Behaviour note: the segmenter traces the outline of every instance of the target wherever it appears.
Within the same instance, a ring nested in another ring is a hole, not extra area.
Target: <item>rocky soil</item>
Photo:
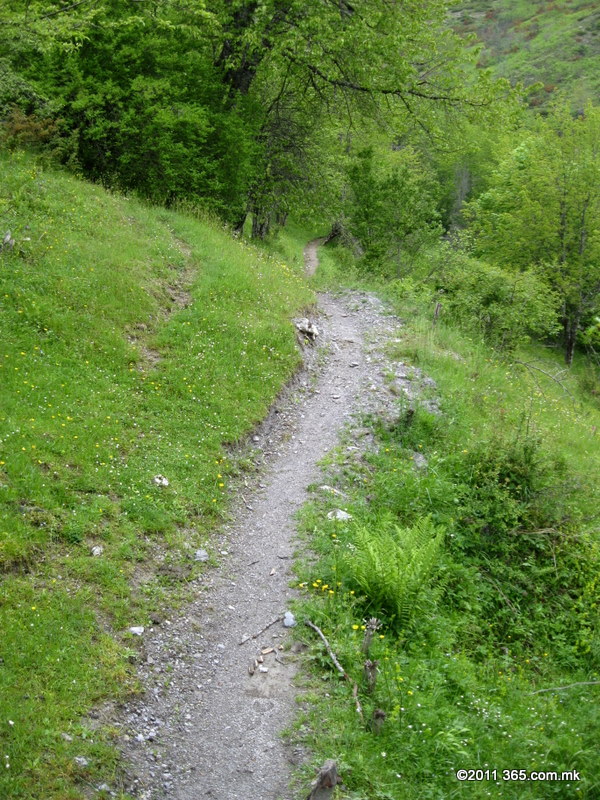
[[[289,786],[294,764],[300,763],[305,754],[286,745],[279,734],[294,718],[296,691],[293,681],[301,658],[298,645],[286,646],[287,629],[283,619],[293,595],[290,567],[296,546],[294,516],[308,498],[307,486],[319,481],[319,461],[338,443],[341,430],[353,426],[355,443],[348,450],[369,447],[369,438],[357,418],[364,411],[392,417],[398,413],[398,396],[414,397],[425,379],[415,369],[387,361],[384,346],[398,336],[401,321],[389,315],[377,297],[349,292],[341,296],[321,295],[312,321],[320,331],[314,343],[303,342],[308,364],[248,443],[262,463],[261,478],[236,500],[231,523],[219,532],[212,555],[219,565],[206,571],[195,584],[196,598],[185,610],[142,633],[144,662],[138,673],[146,693],[120,713],[119,721],[129,777],[125,790],[140,800],[200,800],[205,797],[226,800],[293,800],[296,796]],[[308,270],[315,268],[318,239],[304,250]]]

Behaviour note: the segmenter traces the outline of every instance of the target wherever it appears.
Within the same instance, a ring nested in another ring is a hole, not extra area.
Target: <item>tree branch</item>
[[[568,689],[579,686],[590,685],[600,685],[600,681],[585,681],[581,682],[578,682],[564,686],[554,687],[542,689],[532,692],[532,694],[537,694],[547,692],[556,691],[560,691]]]
[[[353,684],[352,694],[355,702],[357,712],[364,720],[362,707],[358,697],[358,687],[355,681],[354,683],[341,665],[321,629],[309,620],[305,620],[305,624],[315,631],[320,637],[324,643],[328,653],[337,670],[348,682]]]

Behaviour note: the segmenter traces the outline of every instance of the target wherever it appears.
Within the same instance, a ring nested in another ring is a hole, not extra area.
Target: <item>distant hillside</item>
[[[528,0],[494,0],[487,2],[480,0],[469,0],[458,5],[451,12],[455,30],[462,34],[475,33],[485,46],[480,61],[481,66],[490,66],[498,76],[506,77],[514,83],[521,80],[526,86],[540,81],[544,87],[530,96],[530,104],[536,106],[544,105],[556,90],[565,87],[571,96],[574,108],[582,107],[589,98],[597,100],[600,94],[600,7],[598,3],[584,0],[568,0],[564,2],[532,2]]]

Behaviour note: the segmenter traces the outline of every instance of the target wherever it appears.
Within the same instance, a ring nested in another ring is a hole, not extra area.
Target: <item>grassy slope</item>
[[[340,678],[317,640],[310,655],[315,667],[314,705],[296,734],[314,749],[316,759],[337,758],[345,783],[344,798],[444,799],[456,797],[542,800],[548,798],[597,797],[600,789],[596,721],[598,685],[533,694],[541,689],[600,679],[598,487],[599,461],[597,434],[600,418],[597,402],[580,393],[576,372],[563,378],[571,395],[542,374],[499,359],[487,347],[441,322],[433,329],[430,316],[404,298],[392,296],[406,328],[390,357],[415,363],[436,380],[443,416],[440,420],[418,409],[390,429],[374,428],[380,450],[352,465],[342,447],[325,482],[348,494],[342,505],[355,517],[349,525],[332,524],[325,516],[340,498],[322,499],[305,509],[304,525],[319,561],[298,566],[298,575],[306,596],[297,612],[319,623],[358,689],[367,721],[376,707],[388,715],[379,736],[357,717],[350,686]],[[354,554],[381,536],[396,525],[409,526],[428,515],[446,530],[445,546],[436,569],[412,605],[412,616],[397,631],[391,610],[381,601],[392,544],[384,538],[385,558],[361,577]],[[580,770],[582,781],[526,783],[499,779],[459,783],[454,775],[458,768],[546,770]],[[380,662],[377,688],[370,694],[363,674],[362,627],[374,613],[385,621],[369,654]],[[531,346],[518,357],[552,374],[563,368],[559,356]],[[321,283],[333,285],[342,278],[330,253]],[[415,470],[413,452],[426,455],[428,469]]]
[[[596,3],[588,0],[568,0],[564,2],[555,2],[523,0],[493,0],[489,3],[478,0],[459,2],[452,12],[453,25],[460,33],[475,33],[485,45],[481,60],[482,65],[491,66],[496,74],[529,85],[540,82],[545,86],[530,99],[533,105],[543,105],[557,88],[565,88],[574,108],[582,108],[588,99],[597,99],[600,93],[600,12]]]
[[[91,731],[81,717],[93,704],[131,690],[136,638],[124,632],[132,625],[149,625],[149,614],[200,571],[191,557],[226,508],[229,482],[236,472],[223,445],[243,437],[260,418],[299,362],[290,315],[312,299],[298,271],[235,240],[213,226],[183,215],[150,208],[61,174],[44,170],[27,156],[1,155],[0,231],[10,230],[16,242],[14,250],[0,252],[0,578],[0,759],[0,796],[8,798],[77,798],[82,786],[109,780],[116,762],[108,731]],[[153,476],[166,475],[169,487],[155,486]],[[105,548],[101,557],[89,555],[95,544]],[[89,759],[87,768],[74,763],[75,755]]]

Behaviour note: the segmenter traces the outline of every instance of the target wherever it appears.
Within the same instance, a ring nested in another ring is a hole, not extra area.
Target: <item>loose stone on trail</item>
[[[301,334],[309,339],[309,340],[314,342],[318,335],[319,335],[319,331],[315,323],[306,318],[301,319],[296,321],[295,325],[297,329]]]
[[[337,509],[330,511],[327,515],[328,520],[342,521],[349,521],[353,519],[353,516],[347,512],[341,509]]]
[[[333,487],[326,484],[319,486],[319,490],[343,497],[346,497],[345,493]]]

